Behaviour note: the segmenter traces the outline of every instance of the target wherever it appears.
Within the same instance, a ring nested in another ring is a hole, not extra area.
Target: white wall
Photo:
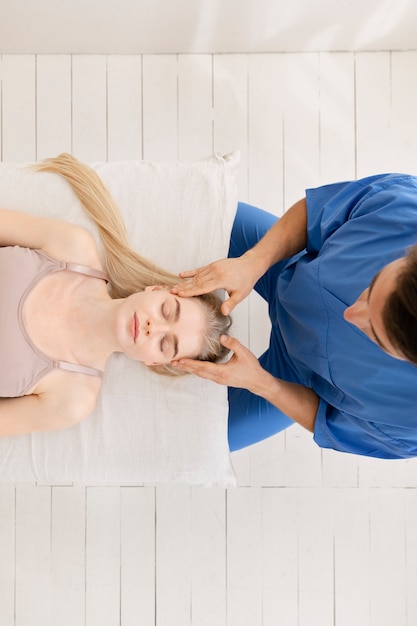
[[[259,52],[321,50],[358,50],[413,49],[417,47],[417,4],[412,0],[80,0],[0,0],[0,53],[150,53]]]

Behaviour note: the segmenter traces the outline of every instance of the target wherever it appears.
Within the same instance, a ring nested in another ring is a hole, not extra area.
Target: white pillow
[[[227,486],[236,484],[227,441],[227,394],[225,388],[195,377],[187,376],[176,378],[162,377],[120,355],[115,355],[106,369],[101,392],[94,413],[79,425],[64,431],[0,438],[0,481],[49,483],[136,484],[170,482],[185,482],[190,484]],[[199,266],[227,254],[230,233],[237,205],[236,175],[240,156],[236,152],[225,156],[214,155],[195,163],[177,163],[121,162],[92,164],[120,206],[134,248],[143,255],[174,272]],[[94,227],[84,213],[68,184],[55,174],[34,173],[22,165],[0,163],[0,206],[68,220],[86,226],[98,238]]]

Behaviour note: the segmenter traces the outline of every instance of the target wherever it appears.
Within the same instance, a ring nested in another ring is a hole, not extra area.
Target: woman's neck
[[[100,280],[75,274],[57,272],[44,278],[29,295],[23,309],[25,328],[34,345],[51,359],[73,362],[103,370],[109,357],[117,348],[114,323],[118,300],[112,300],[108,293],[106,283]]]
[[[118,348],[115,331],[115,319],[117,310],[118,300],[114,300],[109,296],[107,289],[93,288],[84,293],[82,288],[68,310],[67,322],[68,340],[71,336],[72,349],[75,361],[86,364],[103,370],[108,359]]]

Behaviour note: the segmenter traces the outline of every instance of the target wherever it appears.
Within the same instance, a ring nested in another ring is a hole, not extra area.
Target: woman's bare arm
[[[42,250],[54,257],[66,260],[66,261],[90,265],[99,269],[101,267],[94,239],[88,231],[81,227],[63,220],[41,217],[14,210],[0,209],[0,246],[11,246],[15,245]]]
[[[85,387],[79,386],[74,393],[74,387],[60,384],[58,388],[40,393],[14,398],[0,398],[0,436],[22,435],[35,432],[60,430],[75,425],[90,414],[94,407],[97,395],[97,391],[92,386],[86,385]]]

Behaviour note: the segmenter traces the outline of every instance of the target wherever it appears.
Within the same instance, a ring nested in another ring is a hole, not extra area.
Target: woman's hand
[[[235,338],[228,336],[222,336],[221,340],[222,344],[231,350],[233,354],[229,361],[225,363],[211,363],[206,361],[202,361],[189,359],[182,359],[172,364],[182,370],[223,385],[234,387],[247,389],[256,393],[262,386],[261,382],[265,378],[270,376],[260,365],[255,355]]]
[[[224,315],[230,314],[237,304],[244,300],[249,294],[259,277],[254,264],[251,260],[249,253],[237,258],[222,259],[200,268],[180,273],[180,277],[184,279],[182,282],[172,288],[171,292],[183,297],[187,297],[199,295],[220,289],[225,289],[229,296],[222,305],[221,310]]]

